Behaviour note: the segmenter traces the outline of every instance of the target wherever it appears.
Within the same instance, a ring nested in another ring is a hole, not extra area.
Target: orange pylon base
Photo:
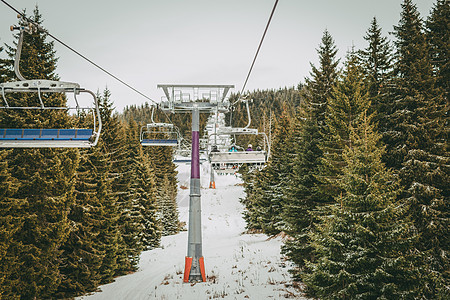
[[[216,189],[215,184],[215,183],[213,180],[211,183],[210,181],[210,185],[209,188],[214,189]]]
[[[189,281],[189,277],[192,265],[193,258],[191,257],[185,257],[185,270],[184,275],[183,282],[188,283]],[[199,265],[202,278],[202,282],[206,282],[206,277],[204,261],[204,257],[200,257],[199,260]]]
[[[192,257],[185,257],[185,268],[183,282],[187,283],[188,281],[189,283],[189,276],[192,265]]]
[[[200,257],[199,259],[199,263],[202,279],[203,282],[206,282],[205,265],[204,267],[204,257]]]

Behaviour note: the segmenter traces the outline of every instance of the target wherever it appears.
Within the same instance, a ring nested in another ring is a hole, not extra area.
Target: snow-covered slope
[[[293,298],[294,289],[290,285],[290,277],[287,271],[287,263],[280,255],[281,238],[268,239],[267,235],[257,234],[242,234],[245,230],[245,223],[242,217],[243,208],[238,199],[244,195],[240,179],[233,176],[216,176],[216,190],[209,189],[209,166],[206,162],[201,166],[202,190],[202,216],[203,252],[208,281],[204,283],[188,284],[182,282],[187,245],[187,232],[162,238],[162,248],[143,252],[140,259],[139,270],[135,273],[117,278],[115,282],[100,287],[101,292],[77,298],[82,299],[163,299],[167,300],[178,299],[264,299],[276,299]],[[189,199],[189,189],[180,188],[178,196],[180,219],[187,223]],[[189,187],[190,165],[182,164],[178,166],[179,186]]]

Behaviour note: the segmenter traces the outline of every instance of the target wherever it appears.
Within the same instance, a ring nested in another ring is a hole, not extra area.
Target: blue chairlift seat
[[[93,129],[0,129],[0,148],[40,148],[44,147],[59,148],[84,148],[93,146]]]

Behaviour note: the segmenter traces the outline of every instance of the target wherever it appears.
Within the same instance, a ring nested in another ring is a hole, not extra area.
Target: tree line
[[[399,24],[394,27],[394,41],[390,42],[383,34],[376,18],[372,20],[364,38],[368,44],[364,49],[348,51],[341,70],[336,46],[330,32],[325,30],[318,49],[319,65],[312,65],[310,76],[294,91],[278,91],[291,99],[285,103],[292,103],[275,115],[272,131],[272,156],[264,170],[244,174],[246,196],[241,200],[245,207],[244,217],[250,230],[259,230],[270,235],[285,233],[286,239],[282,251],[295,266],[290,270],[294,279],[304,281],[306,295],[323,299],[448,299],[450,283],[449,262],[449,234],[450,160],[448,139],[449,135],[449,65],[448,52],[449,30],[449,3],[444,0],[437,0],[427,20],[423,21],[412,0],[403,0]]]
[[[103,126],[98,146],[87,149],[56,148],[8,149],[0,150],[0,299],[57,299],[68,298],[94,291],[101,284],[110,283],[115,277],[137,270],[140,252],[159,246],[161,236],[177,233],[180,229],[176,204],[177,186],[176,171],[172,159],[172,149],[161,147],[144,148],[140,145],[139,134],[140,125],[132,117],[126,121],[114,111],[111,92],[107,89],[97,93]],[[76,117],[62,110],[2,110],[0,112],[0,128],[92,128],[93,120],[91,116],[81,113]],[[56,72],[57,59],[53,42],[47,42],[45,33],[25,34],[20,65],[24,78],[58,80]],[[16,80],[13,71],[15,46],[4,45],[0,51],[5,51],[7,59],[0,59],[0,81],[4,82]],[[39,101],[36,94],[31,93],[7,94],[10,106],[36,106]],[[47,106],[65,106],[67,100],[64,94],[42,95]],[[37,7],[32,14],[33,21],[42,25],[42,18]]]

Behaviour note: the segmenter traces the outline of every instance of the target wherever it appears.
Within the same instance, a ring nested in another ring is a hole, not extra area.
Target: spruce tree
[[[292,175],[287,178],[287,185],[285,193],[285,203],[284,218],[286,222],[286,231],[291,237],[283,248],[283,252],[294,262],[296,267],[291,271],[295,278],[299,278],[301,273],[306,272],[304,261],[315,259],[307,233],[315,228],[318,219],[314,218],[313,211],[333,200],[326,192],[326,186],[321,182],[320,173],[320,167],[323,153],[320,147],[325,129],[327,100],[336,84],[338,73],[337,66],[339,62],[336,58],[337,49],[330,34],[326,29],[323,35],[321,44],[318,50],[320,64],[319,68],[312,65],[311,78],[306,80],[304,100],[300,108],[297,112],[294,128],[296,128],[292,139],[294,143],[293,151],[296,155],[292,163]]]
[[[110,282],[110,278],[105,280],[105,274],[115,274],[116,265],[110,263],[111,256],[115,255],[117,251],[117,224],[111,226],[112,222],[117,223],[117,209],[111,214],[111,206],[115,206],[114,198],[110,196],[111,192],[107,177],[109,170],[109,162],[103,150],[104,145],[101,137],[96,147],[80,150],[80,162],[76,173],[75,196],[75,201],[70,208],[69,218],[71,229],[68,239],[62,247],[63,251],[60,268],[63,279],[56,295],[59,298],[72,297],[94,291],[102,283]],[[90,115],[80,114],[77,126],[82,128],[93,126],[93,119]],[[116,238],[109,239],[108,235]]]
[[[112,192],[111,185],[110,170],[111,164],[102,150],[98,155],[91,156],[92,163],[97,166],[98,171],[96,181],[96,195],[98,199],[101,199],[103,210],[103,222],[101,222],[101,227],[95,241],[98,245],[98,249],[104,254],[101,264],[98,271],[100,278],[102,284],[111,282],[115,276],[120,272],[116,271],[119,270],[117,254],[119,250],[120,234],[118,222],[119,218],[119,210],[117,204],[117,198]]]
[[[434,74],[436,77],[436,87],[441,89],[448,102],[450,87],[450,68],[449,53],[450,27],[449,14],[450,16],[450,5],[448,1],[444,0],[437,0],[426,23],[426,36],[430,47],[429,51],[429,55],[433,69]]]
[[[345,162],[342,156],[342,153],[346,146],[350,146],[350,129],[360,122],[364,112],[369,109],[370,103],[366,87],[363,82],[363,73],[356,53],[353,49],[347,56],[344,69],[337,84],[333,89],[327,104],[327,112],[325,120],[326,125],[322,135],[322,139],[320,145],[323,155],[320,166],[320,177],[325,187],[324,192],[331,197],[337,196],[340,192],[335,181],[345,166]]]
[[[283,189],[287,177],[291,172],[291,166],[290,162],[294,155],[292,152],[292,140],[290,120],[286,114],[282,114],[276,123],[274,129],[272,146],[275,150],[272,154],[270,159],[265,168],[260,172],[258,182],[261,182],[257,197],[254,203],[255,208],[254,212],[258,214],[257,218],[264,233],[270,235],[274,235],[284,230],[284,222],[282,216],[284,205]]]
[[[395,43],[396,49],[395,55],[394,74],[395,76],[390,83],[390,91],[389,98],[385,101],[389,104],[388,111],[379,121],[384,143],[386,144],[387,150],[383,159],[388,167],[392,167],[396,172],[401,169],[404,158],[411,148],[407,144],[418,144],[422,138],[418,130],[423,127],[420,120],[419,115],[423,113],[428,101],[434,92],[433,89],[434,80],[432,76],[432,72],[431,65],[428,58],[428,46],[426,42],[420,17],[416,7],[410,0],[405,0],[402,5],[402,12],[400,21],[398,26],[394,26],[396,39]]]
[[[404,218],[404,214],[395,203],[399,189],[392,173],[386,169],[381,160],[384,148],[379,145],[380,136],[374,130],[374,126],[370,124],[370,116],[354,127],[350,126],[350,142],[343,154],[346,165],[339,177],[339,184],[342,191],[335,204],[328,206],[328,214],[321,217],[322,221],[317,230],[310,234],[317,257],[315,261],[307,263],[311,273],[303,276],[305,283],[312,294],[323,299],[408,299],[416,296],[420,287],[417,280],[419,273],[409,252],[411,239],[409,232],[410,226]]]
[[[180,231],[180,227],[178,214],[178,210],[176,200],[176,195],[173,194],[173,189],[170,188],[171,184],[167,176],[164,176],[162,183],[161,188],[158,199],[158,212],[161,231],[162,235],[164,236],[176,234]]]
[[[450,224],[449,219],[449,177],[448,126],[448,103],[440,89],[435,87],[436,76],[434,76],[429,54],[429,48],[424,31],[422,22],[416,7],[411,1],[405,0],[402,6],[402,12],[399,25],[395,27],[397,58],[395,66],[396,76],[392,93],[393,97],[392,113],[384,120],[392,129],[384,133],[384,138],[388,142],[385,160],[388,166],[392,166],[399,176],[402,192],[399,197],[404,204],[408,206],[408,213],[416,228],[420,237],[415,246],[423,258],[422,264],[424,276],[428,282],[424,291],[424,297],[432,298],[444,292],[448,284],[449,254],[448,229]]]
[[[148,158],[155,173],[155,180],[157,192],[157,203],[160,227],[161,232],[165,235],[173,231],[174,228],[178,228],[180,223],[178,218],[176,201],[177,193],[177,173],[175,164],[173,162],[173,156],[174,150],[172,147],[158,146],[153,146],[151,147],[146,147],[144,151]],[[166,223],[170,221],[171,223]]]
[[[371,106],[371,112],[378,112],[374,119],[377,120],[379,115],[385,113],[386,105],[382,102],[385,97],[387,85],[392,74],[392,69],[393,65],[392,61],[393,49],[387,38],[382,36],[381,29],[376,18],[374,17],[371,22],[370,26],[365,35],[364,38],[368,43],[368,47],[358,52],[359,56],[365,76],[365,83],[367,87],[372,105]]]
[[[261,171],[249,172],[247,167],[245,165],[241,166],[239,171],[242,177],[244,184],[244,191],[245,197],[240,199],[240,201],[244,206],[245,208],[243,213],[243,217],[246,222],[246,229],[249,231],[262,230],[261,226],[261,222],[259,220],[259,205],[256,204],[261,202],[260,201],[262,187],[265,186],[265,180],[264,175]]]
[[[144,249],[151,249],[159,245],[161,234],[159,223],[157,219],[157,199],[155,179],[155,175],[148,158],[143,151],[139,138],[139,130],[138,125],[132,118],[128,124],[129,129],[128,142],[130,149],[129,163],[133,170],[132,175],[132,182],[130,188],[133,206],[133,210],[136,217],[135,222],[139,223],[141,244]]]
[[[103,171],[101,167],[96,165],[94,156],[102,155],[97,148],[87,150],[82,150],[80,158],[80,163],[76,173],[75,200],[70,208],[70,212],[68,216],[71,226],[69,237],[62,247],[62,261],[60,269],[63,278],[57,295],[62,298],[71,297],[94,291],[101,281],[101,276],[99,272],[105,254],[98,239],[101,228],[102,230],[105,215],[102,202],[105,199],[100,199],[97,194],[97,187],[99,184],[99,171]]]
[[[73,201],[74,174],[78,163],[78,151],[71,149],[67,150],[57,149],[14,149],[8,157],[11,175],[18,183],[16,192],[12,195],[21,205],[17,211],[12,211],[14,217],[21,221],[21,226],[16,229],[10,241],[12,245],[10,254],[17,258],[15,271],[5,280],[17,283],[10,287],[12,295],[19,296],[24,299],[41,298],[50,298],[59,285],[61,280],[59,269],[59,264],[61,253],[60,247],[65,241],[69,232],[69,223],[67,217],[70,205]],[[53,42],[46,42],[47,34],[40,32],[24,35],[20,68],[24,77],[30,79],[44,79],[57,80],[56,69],[57,58],[53,49]],[[71,123],[71,119],[64,110],[48,110],[42,111],[24,110],[16,111],[3,109],[0,118],[0,125],[4,128],[68,128]],[[36,106],[39,102],[37,95],[32,93],[25,93],[18,95],[8,95],[10,106]],[[42,96],[47,106],[65,106],[66,98],[61,94],[47,94]],[[7,70],[2,79],[12,80],[13,70],[13,58],[16,51],[12,46],[7,46],[7,53],[10,59],[3,65]],[[42,19],[37,6],[31,18],[35,23],[42,24]]]
[[[116,275],[120,275],[136,269],[142,247],[140,236],[139,238],[141,222],[136,220],[140,218],[138,211],[137,203],[133,203],[130,188],[132,181],[133,168],[129,163],[130,153],[126,131],[126,125],[121,122],[117,114],[115,114],[111,98],[111,94],[109,90],[105,89],[102,95],[99,95],[100,111],[103,123],[103,133],[102,138],[107,157],[111,163],[109,171],[111,192],[111,196],[115,197],[118,213],[117,225],[119,230],[118,247],[116,254],[116,265],[117,263]]]
[[[19,297],[12,292],[12,287],[19,283],[17,279],[13,277],[15,270],[19,267],[17,257],[12,255],[13,247],[12,239],[16,231],[22,226],[23,218],[18,214],[24,202],[12,197],[16,191],[18,184],[16,180],[11,175],[7,160],[8,155],[10,151],[2,150],[0,153],[0,242],[0,299],[11,299],[17,297]]]

